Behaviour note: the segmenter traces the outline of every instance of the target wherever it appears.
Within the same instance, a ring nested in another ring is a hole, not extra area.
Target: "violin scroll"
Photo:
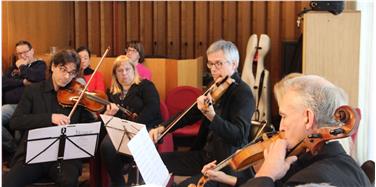
[[[337,126],[325,127],[318,128],[316,133],[309,135],[304,141],[305,146],[312,154],[316,154],[321,147],[325,142],[330,140],[344,138],[352,135],[357,132],[359,125],[361,117],[360,108],[354,108],[345,105],[338,108],[335,112],[333,118],[337,121]]]

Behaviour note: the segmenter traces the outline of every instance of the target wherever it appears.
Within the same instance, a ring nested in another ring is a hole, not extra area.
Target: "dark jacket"
[[[14,159],[17,162],[24,162],[26,154],[26,138],[29,130],[39,128],[53,126],[52,121],[52,113],[64,114],[68,116],[72,108],[73,107],[63,107],[59,105],[57,100],[56,93],[53,87],[52,80],[50,79],[42,82],[31,85],[26,88],[24,93],[18,105],[14,114],[11,119],[10,123],[10,127],[15,130],[19,130],[23,133],[23,137],[21,142],[18,148]],[[82,107],[79,106],[73,114],[71,118],[71,124],[82,122],[88,122],[93,121],[92,115]]]
[[[2,77],[2,86],[3,100],[3,104],[17,104],[21,98],[24,88],[23,80],[26,79],[31,82],[39,82],[45,80],[45,76],[46,66],[45,61],[38,60],[33,62],[29,65],[21,65],[19,69],[16,66],[14,62],[9,69],[5,73]]]
[[[162,123],[162,119],[160,109],[160,100],[159,95],[154,85],[151,81],[144,79],[138,84],[133,84],[129,89],[126,96],[122,101],[120,98],[120,94],[115,94],[115,95],[108,93],[109,101],[118,104],[132,112],[137,114],[138,116],[134,122],[145,124],[148,129],[154,128],[158,124]],[[115,115],[117,117],[130,120],[120,109]]]
[[[199,120],[203,120],[195,145],[193,146],[193,150],[203,150],[208,157],[209,160],[217,160],[218,163],[223,160],[240,148],[248,143],[249,134],[251,125],[251,118],[255,109],[255,102],[250,89],[248,85],[241,80],[238,73],[234,73],[232,77],[235,81],[225,92],[217,103],[214,104],[216,114],[212,122],[205,118],[195,105],[176,125],[172,130],[188,125],[192,124]],[[170,120],[164,124],[166,125],[172,120]]]
[[[291,167],[283,178],[273,183],[272,179],[268,177],[258,177],[250,180],[241,186],[248,187],[261,186],[265,187],[284,186],[295,186],[300,184],[315,183],[328,183],[335,186],[342,187],[353,187],[357,186],[366,187],[371,186],[368,178],[355,161],[348,155],[346,153],[338,142],[326,143],[316,156],[313,156],[308,153],[301,156],[299,158],[296,162],[291,165]]]

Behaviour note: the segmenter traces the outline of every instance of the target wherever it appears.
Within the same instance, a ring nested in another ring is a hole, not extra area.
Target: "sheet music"
[[[147,185],[156,186],[167,186],[170,177],[169,173],[160,156],[156,149],[156,148],[149,136],[148,131],[147,133],[146,127],[144,127],[129,141],[128,146],[132,154],[140,172],[144,180]]]
[[[57,160],[59,144],[59,140],[58,139],[60,136],[63,128],[65,128],[65,133],[67,137],[65,144],[64,155],[64,160],[70,159],[90,157],[92,155],[94,155],[97,144],[97,140],[100,128],[100,122],[95,122],[93,123],[85,123],[68,125],[60,126],[56,126],[34,129],[29,131],[28,135],[27,144],[26,163],[30,164],[37,163],[53,161]],[[75,146],[78,145],[82,150]],[[68,138],[72,141],[70,142]],[[71,143],[74,142],[75,144]]]
[[[97,145],[97,140],[100,129],[101,122],[97,122],[93,123],[77,124],[76,123],[75,128],[67,128],[67,133],[66,131],[67,136],[73,136],[75,137],[70,137],[70,140],[71,140],[81,148],[85,150],[86,152],[83,151],[71,142],[67,140],[65,146],[64,159],[85,158],[95,154],[95,152]],[[83,135],[81,136],[76,136],[78,135]]]
[[[100,115],[106,127],[106,130],[116,150],[121,153],[129,155],[132,155],[127,145],[130,139],[134,137],[138,132],[140,129],[145,127],[145,125],[126,120],[117,117],[105,115]]]

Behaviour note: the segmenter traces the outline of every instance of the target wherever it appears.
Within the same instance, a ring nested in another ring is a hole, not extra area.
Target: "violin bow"
[[[96,67],[94,71],[90,77],[88,81],[85,86],[76,102],[73,107],[68,117],[70,119],[77,108],[78,105],[86,91],[90,83],[93,78],[94,75],[97,71],[99,67],[103,61],[110,49],[111,49],[110,46],[108,46],[99,62]]]

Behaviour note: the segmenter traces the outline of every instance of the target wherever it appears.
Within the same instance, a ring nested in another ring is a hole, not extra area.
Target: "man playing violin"
[[[64,186],[69,187],[78,186],[78,177],[80,176],[82,165],[80,160],[73,160],[63,161],[61,175],[58,173],[57,162],[52,162],[33,164],[28,165],[24,163],[26,154],[26,140],[28,131],[32,129],[52,126],[57,125],[65,125],[73,123],[93,121],[91,114],[82,107],[79,107],[73,114],[71,118],[67,118],[72,108],[59,105],[57,95],[57,91],[61,88],[68,86],[71,81],[77,76],[80,66],[80,60],[78,54],[72,50],[63,50],[55,55],[51,62],[51,78],[42,82],[34,84],[26,88],[22,97],[11,120],[10,125],[12,129],[23,131],[23,139],[19,146],[15,156],[15,161],[9,172],[5,177],[2,186],[13,187],[25,186],[45,177],[49,177],[60,186]]]
[[[255,109],[255,103],[249,86],[241,80],[237,70],[239,62],[239,54],[235,45],[229,41],[220,40],[215,42],[208,48],[207,53],[208,61],[207,65],[216,83],[227,76],[231,77],[234,81],[217,102],[212,104],[212,98],[211,94],[203,95],[197,99],[197,107],[193,107],[171,130],[172,131],[183,126],[192,124],[199,120],[203,120],[194,146],[191,151],[185,152],[181,152],[163,153],[161,156],[169,171],[176,175],[189,176],[193,176],[182,182],[179,186],[187,186],[188,184],[197,182],[201,176],[200,172],[203,165],[213,160],[221,161],[233,153],[238,149],[248,143],[249,134],[251,125],[251,118]],[[157,142],[159,136],[165,129],[168,122],[156,128],[152,129],[149,133],[154,142]],[[225,172],[233,174],[229,168],[225,168]],[[214,186],[223,185],[218,183],[213,183]]]
[[[337,87],[322,77],[311,75],[301,76],[285,80],[284,79],[275,85],[274,92],[279,105],[279,112],[282,118],[280,124],[280,131],[284,133],[284,139],[279,139],[272,143],[268,149],[264,150],[264,161],[260,168],[256,173],[255,178],[249,179],[232,177],[222,172],[211,170],[216,166],[214,162],[207,164],[202,171],[209,179],[218,181],[235,186],[243,184],[243,186],[295,186],[300,184],[313,183],[328,183],[335,186],[370,186],[370,182],[364,173],[354,160],[346,153],[338,141],[334,141],[324,144],[315,156],[308,152],[295,156],[285,156],[290,152],[307,136],[316,132],[316,130],[322,127],[333,127],[338,126],[337,122],[333,119],[333,115],[336,109],[342,105],[347,104],[347,96],[341,88]]]

